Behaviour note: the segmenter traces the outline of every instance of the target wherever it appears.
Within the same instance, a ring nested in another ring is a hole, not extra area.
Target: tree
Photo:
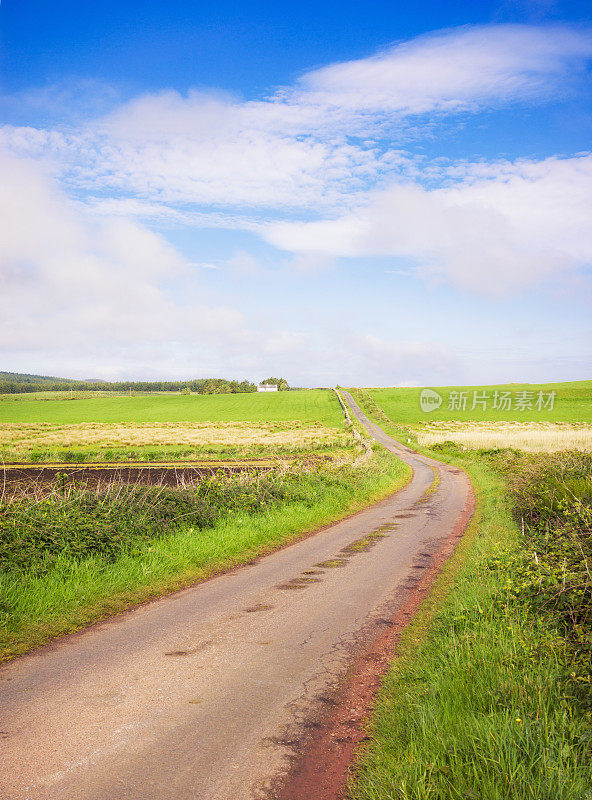
[[[290,388],[286,379],[282,378],[275,378],[271,377],[273,378],[268,378],[262,381],[262,385],[276,385],[279,391],[287,390]]]

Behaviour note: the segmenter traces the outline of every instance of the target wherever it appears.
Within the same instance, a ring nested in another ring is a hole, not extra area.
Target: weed
[[[481,800],[588,800],[592,787],[591,773],[592,712],[590,627],[591,485],[590,455],[584,453],[528,454],[513,450],[464,451],[455,443],[439,446],[439,458],[467,469],[477,491],[478,511],[470,530],[442,574],[434,591],[402,638],[399,654],[382,687],[371,726],[371,738],[357,765],[350,787],[351,800],[458,800],[463,797]]]
[[[198,484],[181,488],[114,485],[103,491],[71,486],[5,499],[0,509],[0,556],[3,566],[0,576],[0,644],[4,658],[142,600],[169,591],[251,559],[381,497],[403,484],[410,471],[397,459],[382,451],[358,469],[351,462],[278,470],[261,475],[245,474],[228,478],[217,476]],[[299,580],[302,587],[311,581]]]

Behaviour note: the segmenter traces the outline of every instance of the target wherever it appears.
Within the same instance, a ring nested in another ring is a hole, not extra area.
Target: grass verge
[[[2,509],[6,525],[2,535],[8,543],[6,567],[0,575],[0,659],[13,657],[58,635],[71,631],[138,603],[188,585],[248,561],[292,541],[321,526],[351,514],[403,486],[411,476],[407,466],[380,448],[362,467],[328,465],[315,470],[296,472],[260,479],[237,505],[235,493],[218,490],[216,515],[207,514],[213,503],[202,497],[195,509],[195,521],[179,524],[179,518],[188,513],[185,504],[193,502],[187,495],[179,499],[167,489],[168,506],[163,513],[161,504],[154,503],[152,512],[143,505],[145,522],[137,521],[133,499],[118,495],[122,509],[113,512],[113,501],[100,496],[98,503],[76,493],[63,500],[57,496],[43,509],[41,497],[16,508],[5,502]],[[273,479],[276,489],[262,495],[259,488]],[[169,512],[171,506],[179,506],[182,513]],[[138,535],[137,524],[143,525],[144,535]],[[135,535],[128,537],[127,522]]]
[[[525,479],[517,496],[524,464],[498,466],[499,456],[450,450],[437,453],[439,459],[452,462],[468,471],[476,491],[478,511],[464,539],[444,569],[432,593],[403,636],[399,653],[382,686],[369,730],[370,742],[359,755],[348,790],[351,800],[527,800],[590,800],[592,796],[591,762],[592,710],[590,687],[590,602],[581,585],[586,578],[590,529],[578,502],[561,507],[564,498],[544,493],[549,503],[532,496],[533,481]],[[567,546],[574,513],[578,514],[576,538]],[[514,513],[517,506],[527,519],[523,531]],[[533,512],[532,508],[550,508],[556,517]],[[574,556],[576,546],[584,548],[579,563]],[[384,418],[375,420],[394,436]],[[364,406],[364,396],[355,398]]]

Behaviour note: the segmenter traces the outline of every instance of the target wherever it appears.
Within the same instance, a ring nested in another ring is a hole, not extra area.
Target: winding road
[[[420,455],[394,441],[363,415],[351,396],[343,392],[354,414],[376,439],[413,468],[413,478],[402,490],[368,509],[240,569],[153,602],[55,642],[0,668],[1,800],[244,800],[278,796],[285,776],[352,663],[396,613],[408,588],[413,586],[470,509],[471,488],[465,473]]]

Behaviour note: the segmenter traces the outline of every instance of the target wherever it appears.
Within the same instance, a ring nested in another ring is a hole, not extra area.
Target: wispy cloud
[[[486,165],[463,166],[464,179],[442,188],[428,190],[413,182],[398,183],[368,195],[366,203],[337,219],[303,223],[285,222],[268,226],[265,235],[272,244],[287,251],[352,257],[386,255],[407,258],[425,278],[451,282],[462,288],[498,295],[537,284],[544,279],[592,265],[592,154],[563,159],[552,158],[539,162],[524,161]]]
[[[337,110],[341,115],[367,112],[374,114],[418,115],[436,111],[448,113],[549,95],[565,88],[566,79],[571,81],[592,53],[592,32],[564,27],[532,27],[521,25],[498,25],[460,28],[429,35],[395,45],[371,57],[332,65],[305,74],[301,80],[300,102]]]
[[[0,151],[0,218],[2,226],[0,241],[0,311],[3,320],[0,343],[2,353],[52,347],[84,352],[110,348],[131,348],[135,342],[149,347],[162,340],[192,341],[195,337],[224,339],[242,335],[242,315],[233,309],[209,307],[205,300],[189,263],[162,237],[136,222],[120,217],[92,217],[84,208],[66,197],[39,166]]]
[[[4,322],[0,351],[7,354],[62,352],[72,366],[94,352],[94,364],[104,363],[181,374],[192,359],[200,371],[218,371],[222,355],[226,370],[270,373],[305,362],[311,381],[342,377],[345,364],[353,381],[422,382],[442,368],[442,379],[450,378],[457,367],[453,354],[432,342],[397,342],[353,334],[318,344],[300,330],[260,331],[237,309],[213,301],[200,285],[212,266],[237,280],[267,273],[241,240],[233,255],[194,255],[189,262],[156,228],[233,227],[245,238],[253,234],[289,254],[277,254],[277,263],[301,271],[326,269],[340,257],[391,256],[408,261],[397,270],[491,294],[517,291],[558,275],[568,278],[592,261],[592,156],[490,162],[430,161],[419,156],[412,145],[456,119],[509,104],[543,102],[573,90],[592,53],[592,32],[564,26],[495,25],[449,30],[394,45],[370,57],[311,70],[261,99],[245,100],[215,92],[157,92],[118,104],[116,93],[101,86],[94,104],[86,86],[83,101],[64,121],[70,95],[52,86],[49,94],[30,92],[25,100],[27,114],[59,105],[61,121],[0,127],[0,309]],[[19,104],[4,101],[14,117]]]
[[[368,58],[331,65],[305,73],[292,87],[284,87],[263,100],[244,101],[216,92],[191,91],[184,96],[173,90],[141,96],[86,124],[51,130],[5,127],[1,136],[7,146],[22,155],[54,159],[64,181],[77,190],[113,193],[158,204],[230,209],[315,209],[325,212],[354,202],[358,194],[393,176],[417,174],[417,161],[404,149],[410,140],[432,132],[430,125],[443,123],[452,114],[473,112],[510,103],[546,99],[566,90],[592,54],[592,32],[580,28],[498,25],[445,31],[398,44]]]

